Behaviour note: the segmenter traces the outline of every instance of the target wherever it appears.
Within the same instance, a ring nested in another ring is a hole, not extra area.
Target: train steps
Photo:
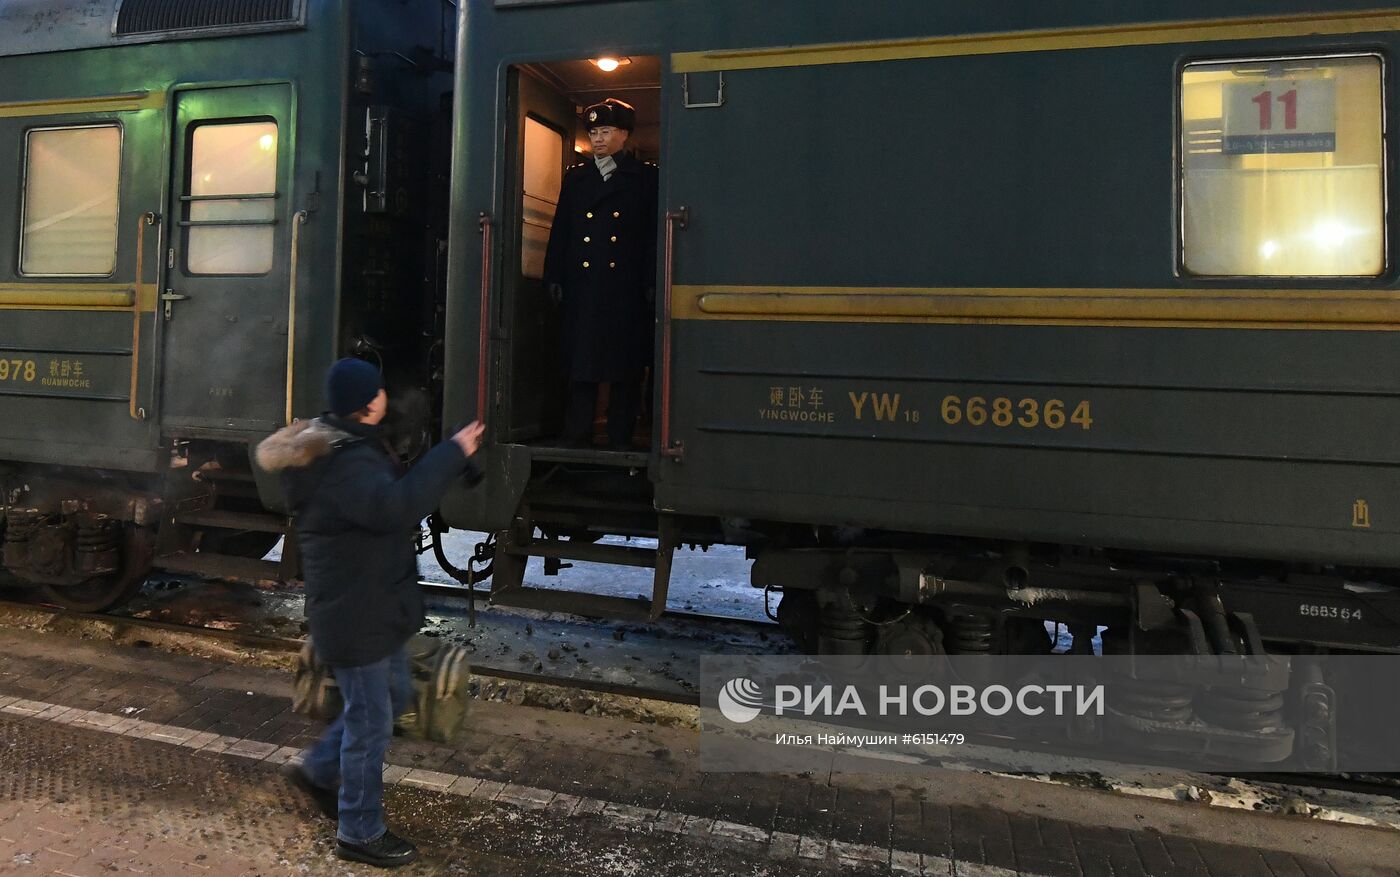
[[[496,605],[545,611],[565,612],[586,617],[642,621],[654,621],[661,617],[666,607],[675,550],[678,544],[679,530],[672,516],[660,515],[656,523],[657,547],[653,549],[532,536],[520,540],[517,529],[498,533],[489,601]],[[526,565],[530,557],[539,557],[556,564],[575,561],[654,569],[651,599],[629,598],[523,585]]]
[[[155,566],[167,572],[257,584],[287,582],[299,577],[300,571],[289,519],[262,508],[252,473],[246,470],[213,468],[199,471],[197,480],[208,483],[211,489],[202,505],[179,509],[172,523],[184,530],[186,537],[178,540],[181,549],[158,556]],[[279,540],[284,540],[281,560],[271,561],[263,559]]]
[[[252,583],[278,583],[283,581],[282,563],[206,552],[179,552],[159,557],[156,565],[165,572],[215,579],[240,581]]]

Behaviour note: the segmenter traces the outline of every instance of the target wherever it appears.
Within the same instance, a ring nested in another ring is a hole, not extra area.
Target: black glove
[[[563,288],[561,284],[555,283],[548,283],[548,289],[549,295],[556,306],[561,306],[563,298]]]

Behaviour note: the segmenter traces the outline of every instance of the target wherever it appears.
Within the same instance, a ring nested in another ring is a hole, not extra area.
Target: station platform
[[[388,822],[420,845],[424,858],[399,874],[594,877],[655,875],[938,875],[945,877],[1373,877],[1400,875],[1400,832],[1293,817],[1232,811],[968,772],[800,775],[706,774],[698,771],[694,730],[479,701],[462,742],[451,746],[395,739],[386,766]],[[289,673],[35,631],[6,629],[0,640],[0,873],[94,877],[98,875],[328,875],[381,873],[334,858],[334,830],[277,772],[320,732],[318,724],[291,712]]]

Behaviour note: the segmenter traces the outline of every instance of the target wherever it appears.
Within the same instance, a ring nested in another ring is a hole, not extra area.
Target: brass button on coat
[[[591,264],[587,261],[583,261],[585,262],[582,262],[582,267],[585,268],[589,268]]]
[[[611,242],[616,243],[618,240],[617,235],[616,237],[615,235],[610,238]]]
[[[614,262],[610,262],[609,265],[610,268],[616,268],[616,263]]]
[[[591,211],[586,213],[586,218],[591,219],[592,219],[594,215]]]
[[[591,237],[589,236],[585,236],[582,240],[586,243],[590,243],[591,241]]]
[[[613,215],[613,218],[620,218],[620,212],[615,211],[612,215]]]

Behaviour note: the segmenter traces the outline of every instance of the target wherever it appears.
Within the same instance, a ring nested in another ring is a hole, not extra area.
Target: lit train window
[[[1196,275],[1309,276],[1376,276],[1385,270],[1382,71],[1379,57],[1365,56],[1190,64],[1183,71],[1181,93],[1182,145],[1181,189],[1183,266]]]
[[[184,198],[187,219],[186,266],[190,274],[249,275],[267,273],[273,266],[278,132],[276,122],[252,122],[204,124],[194,129],[191,140],[187,194]]]
[[[524,131],[524,164],[522,202],[522,276],[538,280],[543,277],[546,248],[553,222],[562,181],[564,149],[564,134],[532,117],[526,117]]]
[[[93,127],[32,130],[27,134],[20,267],[21,274],[56,276],[105,276],[112,273],[116,263],[121,140],[121,131],[116,125]]]

